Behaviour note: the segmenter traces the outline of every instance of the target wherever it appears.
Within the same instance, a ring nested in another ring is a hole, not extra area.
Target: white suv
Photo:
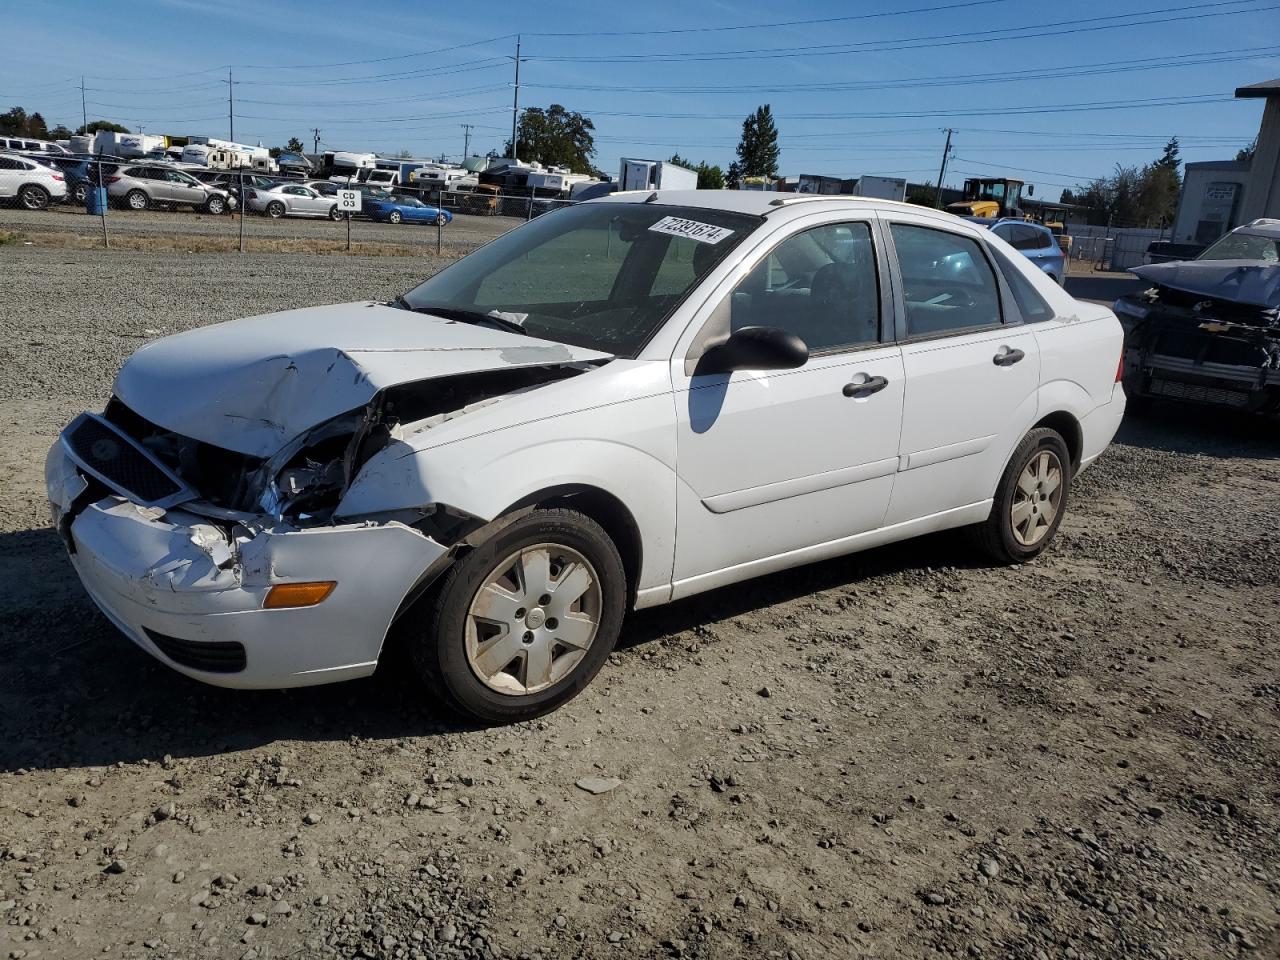
[[[372,673],[390,636],[404,640],[422,677],[442,702],[484,721],[522,720],[552,709],[583,689],[613,649],[625,613],[777,570],[947,528],[966,527],[998,563],[1029,561],[1048,546],[1066,510],[1070,481],[1109,445],[1126,405],[1118,380],[1122,330],[1108,308],[1074,300],[1003,241],[952,215],[887,201],[716,191],[622,193],[549,213],[498,238],[391,303],[351,303],[286,312],[193,330],[143,347],[122,367],[105,413],[80,415],[51,450],[45,471],[57,524],[86,588],[107,616],[145,650],[194,678],[231,687],[282,687],[336,681]]]
[[[27,158],[10,153],[0,153],[0,199],[16,199],[21,206],[30,210],[45,209],[55,200],[60,201],[66,197],[67,190],[64,176],[61,172]]]

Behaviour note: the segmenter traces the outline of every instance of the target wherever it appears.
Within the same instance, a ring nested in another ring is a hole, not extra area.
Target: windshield
[[[403,298],[412,309],[444,308],[482,314],[499,313],[518,324],[532,336],[628,357],[635,355],[694,286],[762,221],[760,217],[709,209],[634,203],[582,203],[549,213],[498,238],[434,276]]]
[[[1274,264],[1280,261],[1280,239],[1257,234],[1245,233],[1237,231],[1225,235],[1198,256],[1197,260],[1259,260]]]

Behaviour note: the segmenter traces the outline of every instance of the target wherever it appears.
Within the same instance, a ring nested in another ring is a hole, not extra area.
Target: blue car
[[[403,222],[416,223],[429,223],[443,226],[452,221],[452,215],[446,210],[425,204],[413,197],[397,196],[376,198],[367,194],[363,200],[363,213],[371,219],[396,224]]]
[[[1061,285],[1066,277],[1066,257],[1051,230],[1041,224],[1014,218],[1000,219],[968,217],[964,218],[987,228],[1007,242],[1034,263],[1057,283]]]

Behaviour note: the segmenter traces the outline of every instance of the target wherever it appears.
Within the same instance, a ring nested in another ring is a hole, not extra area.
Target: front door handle
[[[1022,360],[1025,356],[1024,350],[1018,349],[1011,349],[1003,345],[993,358],[993,364],[1000,366],[1010,366]]]
[[[864,377],[864,379],[852,381],[844,385],[842,392],[845,397],[854,398],[861,398],[866,397],[883,389],[887,386],[889,381],[884,376]]]

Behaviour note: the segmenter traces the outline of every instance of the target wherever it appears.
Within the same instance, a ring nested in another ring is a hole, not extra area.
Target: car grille
[[[1234,406],[1245,406],[1250,398],[1247,392],[1153,377],[1150,384],[1150,391],[1153,395],[1187,401]]]
[[[136,442],[102,419],[91,414],[83,414],[63,432],[63,442],[70,456],[83,469],[123,496],[140,504],[169,506],[195,495],[187,487],[156,462]]]
[[[184,667],[206,672],[223,673],[236,673],[244,670],[247,662],[245,648],[240,642],[231,641],[195,642],[165,635],[144,627],[147,637],[167,658]]]

